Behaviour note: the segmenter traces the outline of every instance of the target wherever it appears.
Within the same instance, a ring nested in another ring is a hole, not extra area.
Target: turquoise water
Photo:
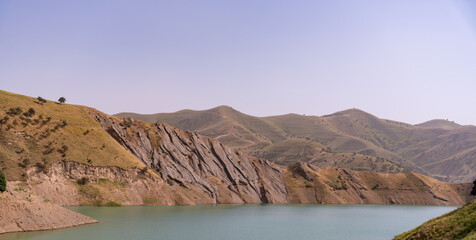
[[[72,207],[71,209],[99,220],[101,223],[60,230],[23,233],[13,233],[0,236],[2,240],[24,239],[35,240],[75,240],[80,239],[97,240],[145,240],[149,239],[166,240],[180,240],[184,239],[203,240],[227,240],[244,239],[248,240],[315,239],[331,240],[356,239],[375,240],[389,239],[402,232],[409,230],[430,219],[455,209],[455,207],[427,206],[366,205],[203,205],[201,206],[145,206],[112,208],[108,207]]]

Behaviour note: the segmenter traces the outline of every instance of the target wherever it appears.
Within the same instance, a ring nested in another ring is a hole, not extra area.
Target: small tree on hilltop
[[[473,189],[472,187],[471,195],[476,195],[476,178],[473,183]]]
[[[41,103],[46,103],[46,100],[43,98],[39,96],[38,95],[37,100]]]
[[[2,192],[6,191],[6,183],[7,185],[6,180],[4,175],[1,171],[0,174],[0,192]]]
[[[63,103],[67,102],[66,101],[66,98],[62,97],[61,96],[58,100],[58,102]]]

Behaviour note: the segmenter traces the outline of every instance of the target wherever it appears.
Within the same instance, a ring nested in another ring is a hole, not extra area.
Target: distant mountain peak
[[[343,115],[358,116],[363,116],[368,117],[377,118],[377,117],[369,113],[357,108],[350,108],[352,109],[348,109],[341,111],[340,111],[330,114],[322,116],[323,117],[341,116]]]
[[[218,106],[214,108],[207,110],[210,111],[217,110],[222,112],[226,112],[233,111],[238,112],[237,110],[229,106],[225,105],[221,105],[219,106]],[[207,111],[206,109],[205,111]]]
[[[220,105],[214,108],[215,109],[233,109],[233,108],[227,105]]]
[[[435,119],[414,125],[416,126],[426,128],[438,128],[442,129],[451,130],[456,129],[462,127],[462,126],[458,124],[453,121],[451,121],[443,119]]]

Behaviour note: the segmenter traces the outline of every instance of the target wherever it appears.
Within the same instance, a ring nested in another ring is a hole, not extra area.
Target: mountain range
[[[106,206],[135,205],[173,205],[271,203],[396,204],[435,205],[461,205],[474,198],[469,195],[471,183],[448,183],[421,174],[408,171],[402,163],[365,153],[338,153],[329,143],[337,143],[342,140],[316,141],[301,124],[284,128],[280,123],[247,116],[245,121],[227,128],[231,120],[217,121],[213,118],[201,121],[202,126],[215,122],[222,127],[212,126],[209,130],[229,129],[233,130],[229,136],[217,136],[218,140],[193,131],[183,130],[162,122],[151,123],[133,119],[111,116],[89,107],[62,103],[0,91],[0,171],[4,173],[7,181],[7,191],[0,194],[0,232],[25,231],[52,229],[97,222],[59,206],[83,205]],[[320,152],[322,159],[298,162],[294,159],[274,163],[264,158],[252,156],[244,152],[264,154],[266,147],[282,148],[287,149],[286,141],[302,144],[303,149],[313,146],[309,153]],[[323,162],[337,162],[349,167],[339,168],[333,163],[328,167],[318,166]],[[222,107],[214,110],[238,113],[230,108]],[[376,168],[382,173],[364,170]],[[263,147],[257,146],[254,142],[264,143]],[[352,167],[364,169],[351,170]],[[248,123],[247,128],[241,127]]]
[[[258,117],[247,115],[227,106],[220,106],[212,109],[200,111],[184,110],[173,113],[141,114],[133,113],[119,113],[114,116],[136,119],[149,122],[165,122],[175,127],[199,133],[216,139],[228,146],[256,157],[263,158],[279,164],[291,164],[297,162],[306,162],[322,167],[339,167],[362,171],[372,171],[392,173],[411,171],[427,175],[444,181],[455,182],[468,182],[476,178],[476,127],[471,125],[465,126],[445,120],[433,120],[416,125],[390,120],[382,119],[358,109],[350,109],[323,116],[308,116],[293,114],[265,117]]]

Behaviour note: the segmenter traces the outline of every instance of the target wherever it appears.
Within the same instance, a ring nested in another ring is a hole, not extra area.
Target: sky
[[[375,0],[291,1],[269,0],[236,1],[84,0],[79,1],[49,0],[36,1],[0,0],[0,89],[30,96],[56,100],[63,95],[69,103],[90,106],[110,114],[121,112],[156,113],[188,109],[203,110],[225,104],[249,115],[266,116],[293,113],[319,116],[351,108],[358,108],[380,117],[414,124],[433,119],[447,119],[463,124],[476,124],[476,0],[403,0],[387,1]]]

